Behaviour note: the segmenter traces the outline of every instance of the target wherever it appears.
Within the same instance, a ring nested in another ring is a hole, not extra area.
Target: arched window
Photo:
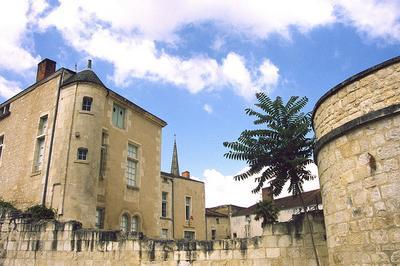
[[[88,149],[86,148],[80,147],[79,149],[78,147],[77,155],[77,159],[80,160],[87,160]]]
[[[127,215],[126,213],[121,216],[120,227],[120,229],[124,232],[128,232],[129,228],[129,218],[128,213]]]
[[[138,232],[139,230],[139,217],[137,216],[132,216],[131,223],[131,232]]]
[[[83,96],[82,106],[82,110],[85,111],[91,111],[91,107],[93,99],[92,97],[85,96],[84,98]]]

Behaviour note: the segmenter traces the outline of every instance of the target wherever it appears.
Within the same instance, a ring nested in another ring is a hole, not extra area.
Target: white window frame
[[[138,176],[139,170],[138,172],[139,162],[139,146],[133,143],[129,142],[128,141],[127,150],[127,155],[126,168],[125,175],[127,187],[138,187]],[[136,153],[134,154],[130,153],[130,147],[134,147],[136,149]],[[134,165],[134,173],[130,171],[133,167],[130,166]],[[133,154],[136,157],[132,157]]]
[[[85,147],[79,147],[77,150],[77,160],[80,161],[87,161],[88,159],[88,149]],[[84,152],[84,154],[82,153],[81,155],[81,152]],[[84,156],[84,158],[82,157],[80,156]]]
[[[105,228],[104,227],[105,215],[105,208],[103,207],[97,207],[96,210],[96,228],[101,229]]]
[[[1,139],[0,144],[0,165],[1,167],[1,162],[3,157],[4,151],[4,145],[5,147],[4,143],[5,135],[4,133],[2,134],[0,134],[0,141]]]
[[[196,238],[196,231],[192,230],[184,230],[183,233],[183,237],[184,239],[195,240]],[[186,238],[185,235],[186,232],[191,233],[193,233],[193,238]]]
[[[162,228],[161,230],[160,237],[163,239],[168,239],[169,237],[169,230],[166,228]]]
[[[48,127],[48,114],[44,114],[39,118],[39,122],[38,126],[36,139],[35,144],[34,157],[33,168],[33,172],[40,172],[42,168],[45,155],[46,143],[46,138]]]
[[[93,97],[88,96],[84,96],[82,99],[82,103],[81,110],[85,112],[90,112],[92,111]]]
[[[168,217],[168,192],[164,191],[162,191],[162,204],[161,213],[161,217],[166,218]],[[163,213],[164,205],[165,207],[165,213]],[[165,200],[163,196],[165,195]]]
[[[130,232],[139,232],[140,230],[140,226],[139,228],[140,223],[140,219],[138,215],[134,215],[131,217],[130,228]]]
[[[107,155],[107,151],[108,133],[104,130],[102,131],[101,142],[100,163],[99,170],[99,178],[100,180],[104,179],[106,173]]]
[[[120,220],[120,230],[125,233],[129,232],[130,228],[130,217],[129,219],[130,215],[126,212],[122,214]]]
[[[192,216],[192,197],[186,195],[185,198],[185,203],[184,201],[185,205],[184,205],[185,207],[185,220],[186,222],[190,222],[190,220]],[[189,214],[187,214],[187,207],[189,206]],[[189,201],[189,205],[187,203],[187,199],[191,199]]]

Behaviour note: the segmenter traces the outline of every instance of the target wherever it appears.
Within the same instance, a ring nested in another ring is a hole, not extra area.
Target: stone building
[[[78,220],[86,227],[95,227],[107,229],[120,229],[124,231],[139,231],[150,237],[182,238],[187,237],[205,238],[204,193],[204,184],[181,176],[177,173],[168,174],[160,172],[162,127],[166,126],[166,122],[106,87],[92,69],[90,60],[86,70],[76,72],[63,68],[56,71],[56,62],[46,59],[39,63],[36,82],[26,89],[0,105],[0,194],[3,199],[12,202],[19,208],[40,204],[56,209],[60,220]],[[184,226],[195,232],[184,235]],[[189,196],[191,199],[186,210],[184,202]],[[187,212],[190,219],[178,215]],[[165,214],[165,208],[174,210]],[[174,186],[166,185],[173,182]]]
[[[247,208],[238,211],[232,214],[230,226],[231,226],[232,238],[242,238],[260,236],[263,234],[263,229],[261,225],[263,219],[255,220],[257,203]],[[275,204],[279,209],[278,222],[286,222],[291,220],[293,216],[304,212],[300,197],[293,198],[293,196],[289,196],[281,198],[274,199],[269,186],[262,189],[262,200],[273,200]],[[321,210],[323,209],[320,191],[319,189],[302,193],[302,196],[308,211]]]
[[[399,172],[400,156],[400,57],[395,57],[352,76],[331,89],[317,102],[313,114],[313,124],[317,140],[315,151],[315,157],[318,167],[324,210],[329,258],[329,265],[354,265],[358,264],[393,265],[400,263],[400,176]]]
[[[215,207],[207,208],[206,211],[206,221],[207,239],[210,240],[227,239],[231,238],[231,219],[232,215],[240,210],[244,209],[246,208],[230,204],[225,205],[220,205]]]
[[[161,172],[162,203],[161,220],[161,234],[162,238],[174,238],[178,239],[182,238],[189,239],[206,239],[205,218],[205,198],[204,183],[200,181],[192,179],[189,171],[185,171],[180,174],[179,168],[177,146],[175,141],[174,143],[173,153],[170,173]],[[167,203],[171,201],[171,205]]]

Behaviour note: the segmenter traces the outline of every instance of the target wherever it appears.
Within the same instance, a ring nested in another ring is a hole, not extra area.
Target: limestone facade
[[[78,220],[86,227],[92,228],[96,226],[106,229],[121,229],[132,231],[139,231],[150,237],[160,237],[165,221],[161,219],[163,182],[160,172],[162,128],[166,125],[164,121],[107,88],[92,70],[88,69],[77,73],[63,68],[55,72],[55,63],[41,68],[41,64],[49,63],[47,59],[39,63],[39,69],[46,69],[46,75],[40,72],[41,79],[27,89],[0,105],[0,137],[2,141],[0,163],[0,194],[3,199],[12,202],[20,209],[42,203],[56,210],[61,221]],[[204,211],[204,183],[184,179],[177,188],[176,193],[192,193],[194,189],[199,202],[194,206],[197,219],[194,226],[199,232],[196,236],[204,238]],[[183,204],[176,204],[176,212],[184,213]],[[169,203],[171,208],[174,203],[171,197]],[[182,203],[185,196],[180,195]],[[203,211],[197,209],[203,207]],[[172,234],[166,237],[171,238]]]
[[[314,110],[313,121],[317,139],[315,154],[318,167],[324,210],[330,265],[389,264],[400,264],[400,173],[399,169],[400,157],[400,58],[397,57],[360,73],[338,85],[321,98]]]

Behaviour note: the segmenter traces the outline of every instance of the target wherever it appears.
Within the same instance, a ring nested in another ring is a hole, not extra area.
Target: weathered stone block
[[[280,248],[266,248],[266,254],[267,258],[276,258],[280,256]]]

